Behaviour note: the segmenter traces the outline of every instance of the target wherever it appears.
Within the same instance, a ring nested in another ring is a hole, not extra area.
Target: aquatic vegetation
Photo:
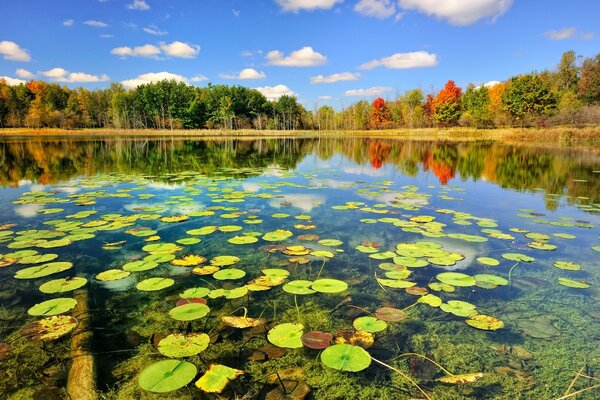
[[[197,368],[191,363],[179,360],[163,360],[150,365],[141,372],[138,379],[138,383],[140,387],[151,392],[162,393],[173,391],[187,385],[193,380],[197,373]]]
[[[212,364],[204,375],[196,382],[196,386],[203,391],[210,393],[221,393],[230,381],[235,379],[238,376],[243,374],[243,371],[232,368],[222,365]]]

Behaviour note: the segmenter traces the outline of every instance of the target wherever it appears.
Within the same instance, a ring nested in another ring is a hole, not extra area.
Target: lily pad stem
[[[519,261],[517,261],[514,266],[510,268],[508,275],[508,279],[509,283],[512,283],[511,278],[512,271],[519,265]]]
[[[450,376],[454,376],[455,375],[442,366],[437,362],[423,355],[416,353],[404,353],[394,358],[395,359],[402,357],[409,356],[416,356],[426,360],[437,366],[439,368],[445,373]]]
[[[322,272],[325,265],[326,260],[324,258],[323,263],[320,269],[316,279],[318,280]]]
[[[372,357],[371,358],[372,360],[381,365],[393,371],[398,373],[406,379],[411,383],[424,395],[427,400],[432,400],[430,396],[411,378],[407,375],[401,371],[387,364]]]

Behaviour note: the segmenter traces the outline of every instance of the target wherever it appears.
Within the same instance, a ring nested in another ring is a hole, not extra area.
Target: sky
[[[409,89],[420,88],[427,92],[439,90],[450,78],[463,87],[505,80],[519,73],[554,68],[565,50],[575,50],[578,55],[589,57],[598,53],[600,0],[216,0],[0,0],[3,18],[0,27],[0,74],[10,85],[37,78],[71,87],[102,88],[119,81],[128,88],[165,78],[183,81],[193,85],[221,84],[240,85],[256,88],[272,100],[284,94],[295,95],[309,110],[317,105],[328,104],[338,108],[361,99],[369,100],[379,96],[390,99]]]

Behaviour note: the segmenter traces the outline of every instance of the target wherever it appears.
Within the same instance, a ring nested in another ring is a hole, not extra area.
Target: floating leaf
[[[318,292],[323,293],[338,293],[344,291],[348,288],[348,284],[342,281],[335,279],[319,279],[314,281],[312,285],[312,289]]]
[[[543,242],[530,242],[529,244],[528,242],[528,247],[533,248],[538,250],[551,251],[556,250],[557,246],[553,245]]]
[[[332,258],[334,257],[334,253],[330,251],[324,250],[317,250],[310,252],[310,255],[315,257],[326,258]]]
[[[213,277],[218,280],[235,280],[243,278],[246,274],[246,272],[240,269],[233,268],[229,268],[227,269],[219,270],[213,274]]]
[[[558,281],[561,285],[572,288],[585,289],[590,288],[591,284],[587,282],[583,281],[577,281],[565,278],[558,278]]]
[[[138,272],[147,271],[155,268],[158,267],[158,263],[150,261],[144,260],[138,260],[140,261],[136,261],[128,263],[122,266],[123,271],[134,272]]]
[[[403,311],[399,309],[388,307],[382,307],[375,310],[375,315],[378,319],[382,321],[393,322],[398,322],[408,318],[408,314]]]
[[[228,239],[228,242],[232,244],[239,245],[250,244],[255,243],[259,240],[255,237],[251,236],[235,236],[235,237]]]
[[[472,304],[467,302],[455,300],[451,300],[446,303],[441,304],[440,308],[447,313],[451,313],[457,316],[464,317],[470,317],[478,313],[475,310],[476,307]]]
[[[437,275],[436,277],[440,282],[454,286],[466,287],[476,285],[476,279],[468,275],[462,273],[454,272],[445,272]]]
[[[506,253],[502,254],[502,258],[503,258],[510,261],[520,261],[529,263],[534,261],[536,259],[534,258],[523,254],[517,253]]]
[[[239,258],[235,256],[226,255],[224,256],[218,256],[211,259],[211,265],[220,267],[233,265],[239,261],[241,260]]]
[[[165,278],[155,277],[153,278],[149,278],[144,280],[140,282],[136,285],[136,289],[143,291],[156,291],[164,289],[171,286],[176,282],[170,278]]]
[[[49,300],[36,304],[28,310],[28,314],[34,316],[51,316],[66,313],[77,305],[77,300],[70,298],[57,298]]]
[[[441,298],[432,294],[428,294],[424,296],[423,296],[416,301],[419,303],[423,303],[428,305],[432,307],[437,307],[441,306],[442,302]]]
[[[339,246],[344,243],[340,240],[336,239],[323,239],[318,241],[318,243],[324,246],[333,247]]]
[[[171,260],[171,264],[175,266],[188,267],[194,267],[199,265],[207,261],[208,260],[204,257],[199,255],[187,255],[181,258]]]
[[[204,227],[196,229],[186,231],[186,234],[194,236],[207,235],[208,235],[217,231],[218,227],[216,226],[204,226]]]
[[[193,333],[186,335],[179,333],[175,333],[167,336],[160,341],[157,346],[160,353],[168,357],[175,358],[190,357],[198,354],[206,349],[210,343],[210,339],[208,335],[204,333]]]
[[[197,244],[201,242],[201,239],[197,238],[184,238],[176,241],[176,243],[183,245],[192,245]]]
[[[230,381],[235,379],[238,376],[244,374],[243,371],[217,364],[210,364],[208,371],[194,384],[201,390],[208,393],[221,393]]]
[[[199,319],[205,316],[210,312],[210,308],[206,304],[196,303],[189,303],[174,308],[169,311],[169,315],[174,319],[181,321],[190,321],[194,320]]]
[[[504,286],[509,284],[509,281],[502,277],[494,275],[488,274],[477,274],[472,277],[477,281],[476,284],[483,283],[495,286]]]
[[[573,271],[577,271],[581,270],[581,265],[578,264],[573,262],[563,261],[555,261],[553,265],[557,268],[565,270]]]
[[[493,258],[487,257],[480,257],[476,259],[479,263],[490,266],[496,266],[500,264],[501,263],[497,260]]]
[[[197,367],[188,362],[179,360],[164,360],[155,363],[149,366],[142,371],[138,379],[138,383],[141,388],[150,392],[161,393],[169,392],[178,389],[187,385],[193,380],[197,373]]]
[[[110,269],[97,274],[95,278],[100,281],[113,281],[123,279],[129,276],[130,276],[131,272],[118,269]]]
[[[387,327],[387,323],[384,321],[374,317],[368,316],[364,316],[354,319],[353,324],[354,328],[360,331],[364,331],[372,333],[376,333],[385,330]]]
[[[240,288],[228,289],[220,289],[212,290],[208,295],[209,298],[213,299],[221,297],[225,297],[227,299],[235,299],[240,298],[244,296],[248,293],[248,287],[238,287]]]
[[[53,341],[71,332],[78,325],[78,321],[74,318],[70,316],[60,315],[56,315],[39,320],[25,327],[21,331],[21,335],[30,340]]]
[[[310,288],[314,282],[306,280],[295,280],[287,283],[282,287],[282,290],[288,293],[296,295],[307,295],[314,294],[316,291]]]
[[[463,384],[475,382],[483,377],[483,373],[479,372],[476,373],[472,373],[456,375],[448,375],[438,379],[438,381],[445,383],[452,384]]]
[[[266,320],[260,318],[258,319],[246,317],[227,316],[222,317],[222,322],[226,325],[234,328],[243,329],[260,326],[266,324]]]
[[[82,277],[74,277],[70,278],[66,278],[53,280],[45,283],[40,286],[39,289],[42,293],[52,294],[53,293],[61,293],[70,291],[75,290],[82,287],[87,283],[87,279]]]
[[[417,285],[415,284],[417,283],[404,280],[394,279],[387,279],[377,278],[377,281],[383,286],[384,286],[396,289],[404,289]]]
[[[271,241],[273,242],[282,241],[292,236],[294,234],[290,231],[286,230],[277,230],[275,231],[266,233],[262,238],[266,241]]]
[[[186,290],[182,293],[180,294],[180,298],[184,299],[193,298],[201,298],[207,296],[210,291],[210,289],[202,287],[194,287],[196,288],[191,288]]]
[[[314,331],[303,334],[301,338],[303,345],[309,348],[319,350],[325,349],[330,346],[333,336],[329,333],[318,331]]]
[[[303,332],[303,325],[298,323],[284,323],[276,326],[273,329],[269,330],[267,337],[269,342],[276,346],[283,348],[301,348],[303,345],[301,339]]]
[[[321,360],[326,366],[340,371],[357,372],[364,370],[371,364],[371,356],[362,347],[345,344],[336,344],[324,350],[321,354]]]
[[[19,258],[18,261],[19,264],[33,264],[46,263],[54,260],[59,257],[58,256],[57,254],[45,254],[41,255],[34,255],[26,257]]]
[[[504,327],[504,323],[494,317],[486,315],[480,314],[472,316],[468,319],[465,322],[469,325],[478,329],[495,331],[496,330]]]
[[[14,277],[17,279],[34,279],[50,275],[68,270],[72,268],[73,264],[69,262],[54,262],[39,266],[31,267],[19,270]]]

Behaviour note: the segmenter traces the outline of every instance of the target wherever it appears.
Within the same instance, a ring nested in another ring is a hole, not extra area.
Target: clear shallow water
[[[403,321],[390,321],[362,344],[373,359],[382,361],[414,379],[432,399],[553,399],[562,396],[578,371],[596,377],[600,368],[598,290],[600,254],[591,247],[598,246],[600,158],[592,152],[508,146],[482,142],[454,143],[325,138],[309,139],[188,141],[182,140],[6,140],[0,143],[0,226],[0,263],[0,341],[2,345],[0,389],[3,398],[64,398],[67,375],[75,358],[71,348],[82,330],[90,334],[89,343],[98,374],[94,380],[101,398],[210,398],[193,385],[213,363],[245,371],[224,389],[222,396],[256,398],[281,395],[273,374],[278,371],[288,391],[298,398],[309,390],[312,399],[424,397],[405,377],[375,362],[360,372],[340,372],[322,364],[319,350],[282,348],[269,343],[266,332],[283,323],[303,324],[302,332],[321,331],[333,335],[332,345],[366,327],[355,321],[383,307],[405,310]],[[207,333],[211,343],[198,355],[183,358],[198,368],[197,375],[186,387],[159,396],[140,388],[138,379],[144,368],[168,358],[159,351],[161,340],[172,333]],[[55,313],[42,306],[43,316],[29,316],[32,306],[56,298],[75,298],[79,305],[63,314],[79,316],[78,330],[44,344],[22,334],[22,329]],[[189,323],[176,320],[169,313],[189,288],[198,288],[211,312]],[[292,294],[284,285],[299,280],[313,282],[319,278],[336,279],[332,293]],[[437,381],[446,374],[428,361],[404,353],[419,353],[438,362],[453,374],[483,372],[483,377],[472,383],[456,386]],[[38,287],[53,280],[74,277],[87,278],[85,286],[61,293],[42,293]],[[208,268],[218,256],[236,256],[239,260],[221,270],[241,270],[245,275],[223,281]],[[253,328],[239,329],[225,325],[223,316],[243,316],[245,307],[248,317],[265,319]],[[99,281],[98,274],[110,269],[144,269],[119,280]],[[199,255],[207,261],[189,267],[175,266],[167,258],[183,260],[186,255]],[[477,314],[492,316],[481,329],[466,324]],[[598,381],[580,376],[571,392],[591,386]],[[137,284],[151,278],[162,278],[150,286],[152,292]],[[599,392],[587,391],[577,399],[596,399]],[[480,257],[494,258],[499,265],[482,264]],[[528,262],[514,260],[514,253],[534,258]],[[265,233],[286,230],[274,240]],[[252,280],[271,273],[273,278],[257,282]],[[428,304],[416,302],[428,293]],[[145,246],[167,244],[166,250]],[[442,275],[448,271],[467,275]]]

